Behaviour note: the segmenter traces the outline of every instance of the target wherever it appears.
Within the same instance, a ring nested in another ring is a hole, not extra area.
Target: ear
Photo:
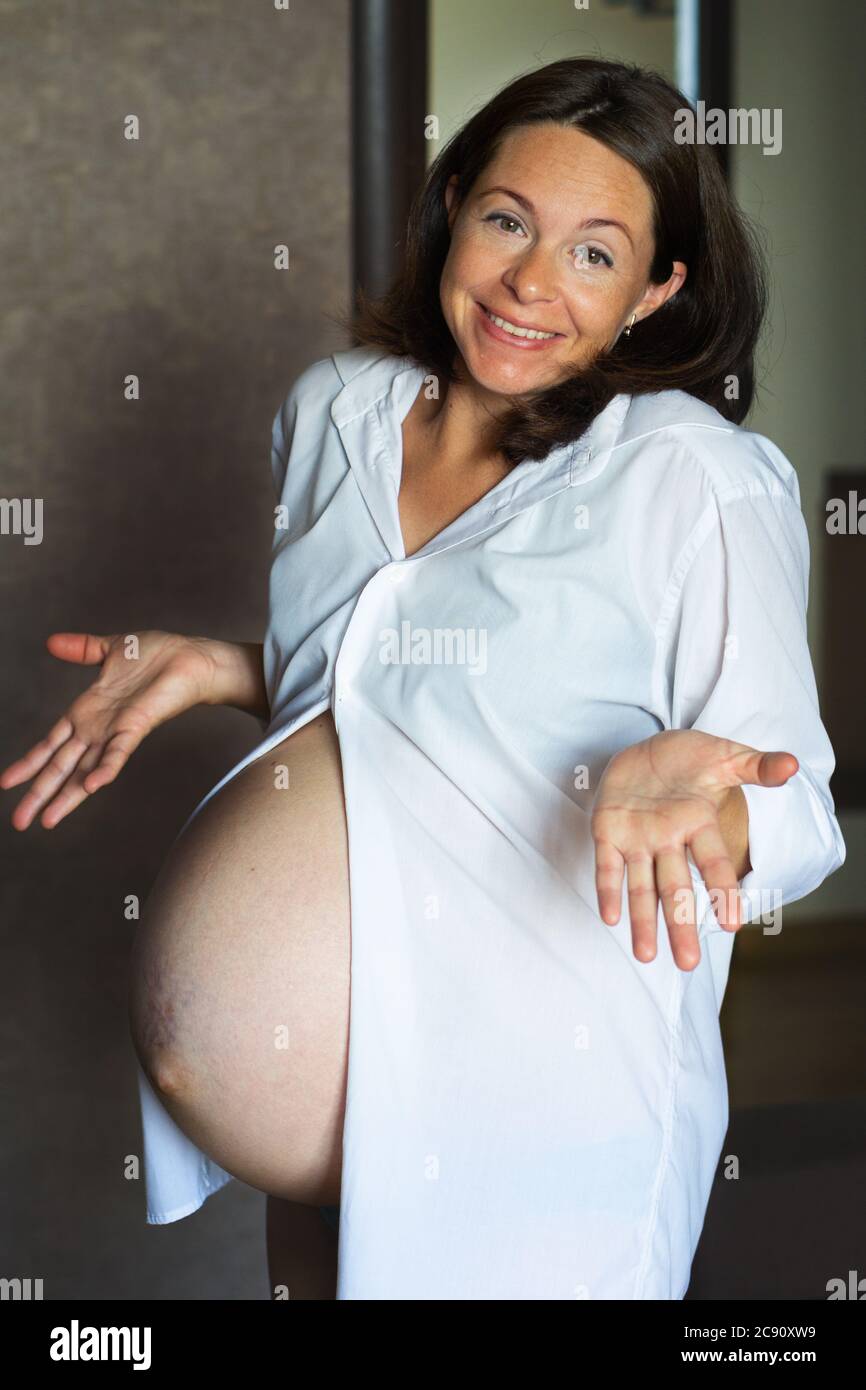
[[[643,296],[633,310],[637,315],[637,323],[654,312],[677,293],[687,277],[687,267],[685,263],[674,260],[672,273],[668,280],[662,284],[648,284]]]

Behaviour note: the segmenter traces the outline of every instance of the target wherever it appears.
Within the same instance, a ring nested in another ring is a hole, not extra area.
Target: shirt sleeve
[[[846,852],[829,786],[836,759],[820,715],[816,683],[808,646],[806,618],[809,569],[808,533],[798,501],[784,486],[775,491],[745,483],[715,497],[706,508],[683,549],[668,586],[657,629],[660,694],[671,728],[694,728],[762,750],[792,752],[800,762],[798,771],[781,787],[742,786],[748,809],[750,870],[741,881],[742,922],[752,921],[808,894],[844,862]]]
[[[271,441],[271,471],[276,502],[272,516],[274,531],[271,562],[272,566],[285,534],[286,517],[280,514],[278,527],[278,508],[288,506],[286,494],[287,488],[288,461],[296,422],[298,406],[296,381],[279,407],[272,422]],[[278,658],[274,648],[274,640],[269,610],[269,620],[263,643],[263,665],[265,684],[271,706],[273,701],[274,671]],[[266,719],[258,719],[262,730],[265,734],[272,723],[272,715],[270,711]]]
[[[272,426],[271,457],[271,469],[275,492],[278,501],[282,496],[286,480],[289,454],[293,437],[298,408],[296,382],[278,409],[274,418]]]

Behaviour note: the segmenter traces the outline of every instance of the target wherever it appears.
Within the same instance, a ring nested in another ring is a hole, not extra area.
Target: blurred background
[[[813,551],[808,628],[825,721],[838,758],[832,787],[849,858],[811,897],[785,908],[781,934],[748,925],[738,937],[722,1013],[732,1116],[688,1299],[826,1299],[826,1280],[866,1268],[863,867],[866,852],[866,680],[861,644],[866,538],[826,532],[827,499],[864,496],[863,181],[858,156],[866,21],[858,0],[817,7],[808,0],[643,0],[299,0],[238,4],[230,0],[79,0],[66,4],[2,0],[0,362],[3,498],[43,498],[44,540],[33,546],[4,526],[0,541],[4,666],[0,767],[19,757],[44,734],[96,672],[56,662],[43,646],[51,631],[128,632],[148,627],[255,642],[263,637],[272,526],[271,420],[303,367],[348,343],[327,316],[347,308],[354,283],[380,291],[395,271],[410,198],[444,141],[513,76],[565,56],[594,55],[653,66],[707,106],[782,110],[782,150],[735,144],[719,151],[738,202],[761,228],[772,269],[772,304],[759,359],[759,396],[746,425],[777,442],[796,468]],[[190,1217],[162,1228],[145,1226],[143,1181],[124,1177],[128,1156],[142,1152],[134,1057],[126,1017],[129,893],[144,899],[173,838],[198,800],[261,736],[257,721],[230,709],[198,709],[155,731],[116,782],[53,828],[16,832],[8,821],[25,788],[2,792],[3,1081],[0,1275],[43,1278],[45,1299],[267,1299],[263,1194],[234,1181]],[[738,1181],[723,1177],[726,1154],[740,1159]],[[124,380],[139,377],[140,399],[125,399]],[[129,115],[139,118],[139,139],[124,138]],[[288,247],[288,268],[276,269],[274,247]]]

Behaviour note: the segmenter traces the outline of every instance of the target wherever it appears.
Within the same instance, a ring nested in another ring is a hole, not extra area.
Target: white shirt
[[[727,422],[716,410],[681,391],[615,397],[578,442],[521,464],[409,559],[404,556],[397,504],[402,459],[401,424],[426,377],[414,362],[358,347],[311,364],[296,381],[274,420],[272,470],[287,529],[276,529],[264,661],[272,718],[262,741],[210,791],[193,813],[244,766],[328,707],[333,710],[340,743],[349,838],[352,933],[350,1042],[339,1243],[338,1299],[682,1299],[729,1118],[719,1016],[735,936],[720,928],[694,865],[702,961],[690,973],[675,966],[662,912],[655,960],[641,964],[633,955],[627,893],[616,928],[599,917],[589,816],[600,777],[614,752],[664,729],[694,727],[762,749],[794,752],[800,769],[782,788],[747,787],[751,870],[742,881],[744,922],[808,894],[845,860],[828,784],[835,758],[820,716],[806,633],[809,551],[795,470],[770,439]],[[230,1176],[179,1132],[140,1072],[149,1222],[172,1221],[194,1210]]]

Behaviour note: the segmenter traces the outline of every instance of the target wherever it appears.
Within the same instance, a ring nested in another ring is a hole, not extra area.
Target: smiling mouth
[[[480,309],[490,323],[516,341],[537,343],[542,342],[549,342],[564,336],[560,333],[520,326],[505,318],[495,314],[480,301],[476,301]]]

